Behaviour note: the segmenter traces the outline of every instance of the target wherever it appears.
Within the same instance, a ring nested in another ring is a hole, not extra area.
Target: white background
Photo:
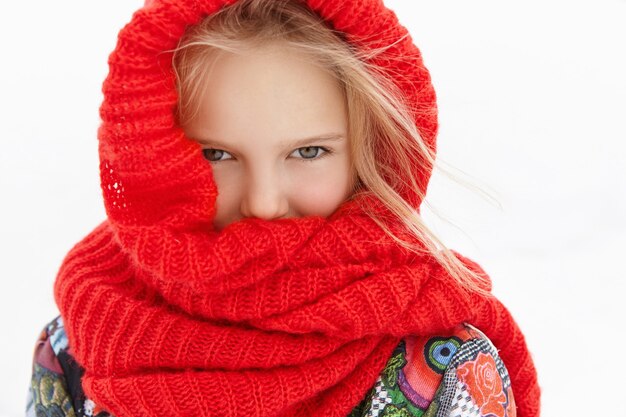
[[[625,366],[623,355],[626,284],[622,266],[626,244],[626,168],[626,1],[612,0],[440,1],[387,0],[422,51],[437,91],[440,111],[439,158],[467,174],[462,175],[497,199],[495,203],[435,173],[427,200],[445,220],[424,209],[426,220],[449,246],[477,260],[493,278],[495,293],[509,308],[523,330],[539,372],[544,416],[624,415]],[[52,294],[53,280],[65,253],[105,217],[99,186],[96,130],[99,123],[100,87],[107,73],[107,58],[115,45],[117,33],[141,4],[141,0],[63,1],[4,1],[0,7],[0,200],[0,312],[5,328],[0,346],[0,416],[23,416],[34,344],[42,327],[58,313]]]

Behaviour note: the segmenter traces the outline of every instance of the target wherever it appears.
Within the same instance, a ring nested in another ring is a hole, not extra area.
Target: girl
[[[535,368],[521,332],[506,308],[490,292],[490,279],[476,263],[447,248],[426,228],[418,213],[434,163],[437,126],[435,95],[419,51],[395,15],[378,0],[148,0],[121,32],[103,88],[102,123],[98,131],[101,178],[107,218],[67,254],[56,279],[54,296],[61,313],[42,330],[35,351],[27,415],[179,416],[539,416],[539,392]]]

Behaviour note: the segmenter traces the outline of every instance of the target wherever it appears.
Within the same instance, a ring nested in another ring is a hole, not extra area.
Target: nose
[[[275,181],[270,178],[256,178],[249,186],[243,195],[240,208],[241,214],[245,217],[254,217],[269,220],[280,218],[286,215],[289,209],[288,198],[281,186]]]

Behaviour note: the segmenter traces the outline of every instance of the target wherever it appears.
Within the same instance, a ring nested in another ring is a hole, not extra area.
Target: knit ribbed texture
[[[102,187],[108,218],[68,252],[55,282],[55,295],[76,359],[84,369],[83,385],[86,395],[118,417],[195,416],[345,416],[357,405],[374,383],[399,340],[408,335],[429,335],[448,330],[465,321],[477,326],[494,342],[510,373],[519,417],[539,416],[539,390],[535,369],[523,336],[507,309],[495,298],[466,293],[430,256],[419,256],[402,248],[363,212],[362,204],[385,215],[383,206],[367,196],[346,202],[327,219],[315,216],[267,221],[252,218],[233,223],[218,233],[212,229],[216,192],[210,164],[204,160],[198,144],[187,139],[174,121],[173,110],[177,99],[169,49],[175,47],[186,26],[219,9],[225,1],[154,0],[134,14],[131,22],[121,30],[117,46],[109,58],[110,72],[103,86],[102,123],[98,132]],[[369,39],[372,45],[390,43],[407,33],[395,16],[377,0],[329,1],[311,0],[308,5],[351,39]],[[408,37],[394,45],[392,52],[405,58],[387,61],[383,55],[376,63],[388,69],[416,111],[414,120],[427,143],[434,150],[437,127],[434,91],[419,52]],[[426,190],[432,167],[419,166],[421,192]],[[403,189],[401,194],[417,208],[421,202],[417,190]],[[477,263],[458,255],[467,265],[483,273]],[[410,238],[399,226],[390,225],[399,236]]]

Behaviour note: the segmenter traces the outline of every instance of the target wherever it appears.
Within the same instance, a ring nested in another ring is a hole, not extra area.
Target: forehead
[[[207,75],[206,88],[202,93],[198,116],[186,129],[188,134],[198,139],[211,138],[236,142],[254,136],[257,140],[282,141],[287,139],[308,137],[331,131],[338,133],[345,132],[347,121],[347,112],[344,92],[339,82],[332,74],[309,62],[304,55],[285,48],[270,47],[241,54],[224,52],[215,58]]]

